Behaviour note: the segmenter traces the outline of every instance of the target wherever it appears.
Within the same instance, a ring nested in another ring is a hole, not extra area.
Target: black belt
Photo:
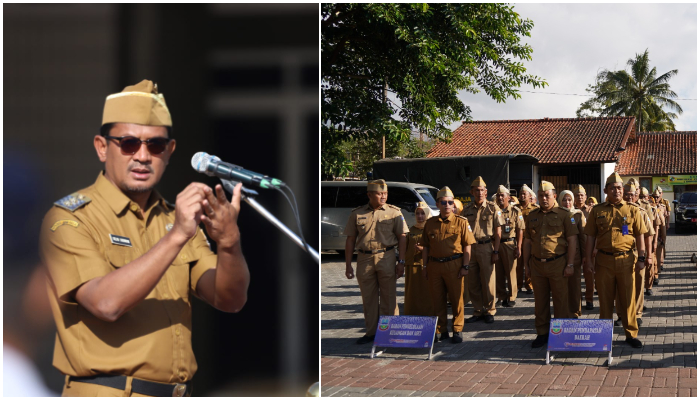
[[[433,261],[442,262],[446,262],[462,258],[463,255],[461,254],[456,254],[450,257],[440,258],[429,256],[429,260]]]
[[[135,378],[132,379],[132,392],[155,397],[190,397],[192,390],[192,386],[191,382],[176,384],[169,384],[146,381]],[[69,377],[73,381],[100,385],[122,390],[126,389],[127,376],[98,375],[87,377]]]
[[[489,239],[481,241],[478,241],[475,243],[480,244],[490,243],[493,240],[490,238]]]
[[[607,255],[614,256],[621,256],[633,252],[634,248],[633,248],[626,252],[613,252],[613,253],[600,250],[598,251],[600,252]]]
[[[550,258],[542,259],[544,258],[536,258],[538,257],[534,258],[539,261],[544,263],[552,261],[562,257],[566,255],[566,253],[563,254],[559,255],[558,255],[554,257]]]
[[[359,252],[363,254],[375,254],[380,253],[391,250],[397,247],[397,245],[395,245],[384,249],[374,250],[370,250],[366,251],[364,250],[358,249],[358,253]]]
[[[510,238],[506,239],[501,239],[500,242],[503,243],[509,242],[511,241],[515,241],[515,238]]]

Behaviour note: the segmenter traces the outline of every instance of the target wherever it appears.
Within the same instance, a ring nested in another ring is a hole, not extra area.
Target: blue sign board
[[[374,346],[399,347],[432,348],[437,320],[437,317],[414,316],[380,316],[374,342]]]
[[[612,352],[613,323],[612,319],[551,319],[548,346],[548,351],[591,351]]]

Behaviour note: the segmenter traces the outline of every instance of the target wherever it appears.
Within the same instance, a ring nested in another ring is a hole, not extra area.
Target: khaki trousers
[[[566,260],[566,256],[552,261],[544,263],[531,256],[529,263],[535,302],[535,323],[537,335],[543,335],[548,334],[550,326],[551,315],[550,302],[550,292],[554,309],[554,318],[569,318],[568,299],[568,279],[563,276]]]
[[[126,389],[122,390],[100,385],[90,383],[70,381],[67,378],[62,391],[62,397],[152,397],[142,394],[131,392],[132,381],[133,377],[127,377]]]
[[[636,338],[638,333],[638,326],[636,320],[635,291],[635,275],[634,271],[635,255],[631,253],[620,256],[612,256],[598,252],[595,265],[596,283],[600,305],[600,319],[613,319],[613,308],[617,303],[617,311],[625,331],[626,337],[631,338]]]
[[[651,289],[653,286],[653,281],[656,275],[658,276],[657,268],[657,264],[656,253],[650,258],[651,264],[645,268],[645,283],[644,285],[645,289]]]
[[[496,315],[495,299],[496,285],[495,266],[491,261],[491,257],[493,250],[493,246],[491,242],[481,244],[475,244],[471,245],[471,256],[468,277],[465,281],[465,292],[467,289],[474,309],[473,316],[480,316],[485,314]]]
[[[595,290],[595,277],[593,273],[587,272],[584,266],[582,266],[585,284],[585,301],[589,302],[593,302],[593,298]],[[595,258],[592,263],[595,265]]]
[[[665,254],[665,241],[662,246],[661,242],[662,238],[660,237],[659,236],[659,241],[657,242],[657,246],[655,254],[656,256],[656,267],[654,272],[654,276],[657,280],[658,279],[659,273],[659,266],[663,265],[664,261]],[[663,239],[665,240],[665,236]]]
[[[459,332],[463,331],[464,319],[463,286],[463,278],[457,276],[461,268],[463,258],[458,259],[443,263],[435,261],[428,261],[428,278],[434,313],[438,318],[436,329],[436,333],[445,333],[448,331],[447,324],[447,310],[446,295],[451,304],[453,316],[453,332]]]
[[[505,300],[512,301],[516,300],[518,288],[516,284],[517,274],[517,260],[514,256],[514,252],[516,247],[515,242],[511,241],[509,242],[501,243],[499,249],[499,261],[496,265],[496,296],[499,301]]]
[[[357,272],[356,274],[362,297],[364,314],[366,327],[366,336],[371,336],[375,335],[378,323],[379,315],[399,315],[396,297],[396,257],[395,253],[392,249],[391,251],[375,254],[366,254],[358,253],[357,260]]]
[[[523,288],[523,287],[527,288],[532,289],[532,286],[530,278],[527,278],[524,273],[524,263],[522,253],[521,256],[517,259],[516,278],[517,285],[519,290]]]
[[[573,275],[567,278],[568,284],[568,306],[571,317],[574,318],[574,316],[579,317],[582,315],[581,298],[582,300],[581,291],[581,281],[582,269],[581,258],[578,256],[574,264],[574,271]]]

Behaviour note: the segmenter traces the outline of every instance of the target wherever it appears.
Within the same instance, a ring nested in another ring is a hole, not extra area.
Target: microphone
[[[269,189],[277,187],[285,186],[284,182],[278,179],[269,177],[252,171],[246,170],[239,166],[221,161],[219,157],[202,152],[198,152],[193,157],[191,161],[192,167],[197,171],[205,174],[209,176],[214,176],[222,179],[240,181],[247,185]]]

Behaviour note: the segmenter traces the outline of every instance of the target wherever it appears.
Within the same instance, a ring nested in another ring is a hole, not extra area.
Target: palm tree
[[[604,116],[636,116],[638,131],[669,130],[675,130],[675,125],[672,120],[678,117],[683,111],[680,105],[671,99],[678,97],[676,93],[670,89],[669,80],[678,73],[677,68],[657,77],[656,66],[650,69],[648,49],[642,54],[636,54],[634,58],[628,60],[627,65],[630,70],[604,71],[598,75],[594,92],[597,96],[588,102],[583,104],[579,111],[585,104],[593,102],[599,106],[600,114]],[[667,107],[672,110],[667,113],[662,107]]]

